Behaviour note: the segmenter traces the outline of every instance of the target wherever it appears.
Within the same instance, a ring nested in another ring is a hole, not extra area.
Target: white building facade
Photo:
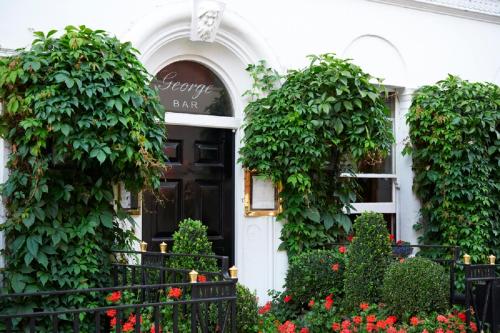
[[[201,64],[215,74],[225,87],[231,103],[231,112],[225,115],[167,112],[166,123],[171,126],[224,129],[234,134],[231,183],[233,194],[226,203],[233,227],[231,232],[234,261],[239,270],[240,281],[258,292],[258,296],[265,301],[267,289],[281,289],[287,266],[286,254],[278,250],[281,224],[272,217],[246,217],[244,213],[244,172],[237,160],[243,134],[242,128],[246,100],[242,95],[253,84],[245,69],[247,65],[262,60],[280,72],[308,65],[307,55],[332,52],[343,58],[349,58],[370,74],[384,79],[384,83],[395,95],[393,110],[395,142],[388,171],[358,175],[368,182],[384,184],[388,192],[384,199],[354,204],[358,211],[369,210],[386,214],[398,239],[417,242],[413,226],[419,219],[419,203],[412,191],[411,159],[401,154],[408,132],[405,119],[414,89],[443,79],[450,73],[472,81],[486,81],[500,84],[500,0],[293,0],[255,1],[233,0],[185,0],[181,1],[163,0],[47,1],[25,0],[14,1],[0,0],[0,54],[6,54],[12,49],[29,46],[33,31],[61,30],[68,25],[85,25],[94,29],[103,29],[123,41],[130,41],[141,52],[140,59],[151,74],[155,75],[168,65],[181,61],[189,61]],[[137,216],[138,235],[141,239],[144,213]],[[5,181],[7,172],[3,167],[1,176]],[[0,162],[5,165],[5,153]]]

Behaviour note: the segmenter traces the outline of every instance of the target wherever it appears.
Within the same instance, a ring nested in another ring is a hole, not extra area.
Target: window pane
[[[366,159],[362,161],[358,164],[358,169],[357,173],[374,173],[393,174],[393,150],[392,146],[390,151],[386,158],[380,161]]]
[[[392,179],[382,178],[357,178],[358,183],[360,184],[360,188],[356,202],[392,202]]]
[[[153,86],[158,89],[160,100],[167,112],[199,114],[207,115],[226,116],[232,116],[232,108],[228,92],[221,80],[209,69],[201,64],[191,61],[180,61],[171,64],[163,68],[156,76],[152,83]]]

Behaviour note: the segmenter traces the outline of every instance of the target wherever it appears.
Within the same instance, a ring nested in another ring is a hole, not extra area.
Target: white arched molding
[[[267,65],[282,73],[283,71],[271,48],[257,30],[231,9],[229,3],[225,9],[214,42],[190,41],[192,4],[190,0],[160,5],[139,20],[133,23],[119,38],[123,41],[129,41],[141,52],[140,59],[150,73],[154,75],[167,64],[182,60],[189,60],[198,62],[211,69],[223,82],[230,95],[233,106],[233,117],[223,117],[175,113],[167,113],[166,124],[235,129],[235,159],[238,160],[243,134],[240,128],[243,122],[245,107],[248,101],[241,95],[252,86],[252,81],[245,69],[250,64],[265,60]],[[244,218],[243,198],[244,194],[243,177],[243,168],[236,162],[234,171],[235,180],[235,262],[239,269],[239,280],[257,292],[261,302],[268,300],[267,290],[282,288],[287,261],[285,252],[277,252],[280,224],[275,222],[273,217]],[[139,229],[142,224],[141,215],[136,218]],[[141,239],[141,230],[136,235]]]
[[[373,34],[363,34],[353,39],[344,50],[343,57],[352,59],[353,62],[375,77],[383,79],[383,84],[388,86],[399,87],[408,87],[407,66],[402,54],[395,44],[388,39],[382,36]]]

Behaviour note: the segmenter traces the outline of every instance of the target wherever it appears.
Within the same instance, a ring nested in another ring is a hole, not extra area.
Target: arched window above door
[[[191,61],[179,61],[168,65],[159,71],[156,75],[152,83],[158,90],[161,102],[165,108],[167,112],[184,113],[232,117],[233,113],[229,94],[223,83],[214,72],[205,66],[197,62]]]

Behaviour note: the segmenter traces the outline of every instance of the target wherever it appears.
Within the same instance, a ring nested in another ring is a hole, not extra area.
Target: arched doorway
[[[165,147],[168,169],[161,180],[160,197],[156,197],[150,193],[145,193],[144,200],[142,230],[142,237],[152,248],[157,248],[160,242],[172,243],[172,234],[177,230],[179,222],[187,218],[201,220],[208,228],[208,233],[216,254],[229,256],[232,260],[234,256],[234,143],[234,134],[232,130],[206,127],[167,125],[168,139]],[[192,61],[177,61],[166,66],[157,73],[153,82],[159,92],[160,100],[168,112],[227,117],[233,117],[233,110],[227,89],[214,72],[200,63]]]

